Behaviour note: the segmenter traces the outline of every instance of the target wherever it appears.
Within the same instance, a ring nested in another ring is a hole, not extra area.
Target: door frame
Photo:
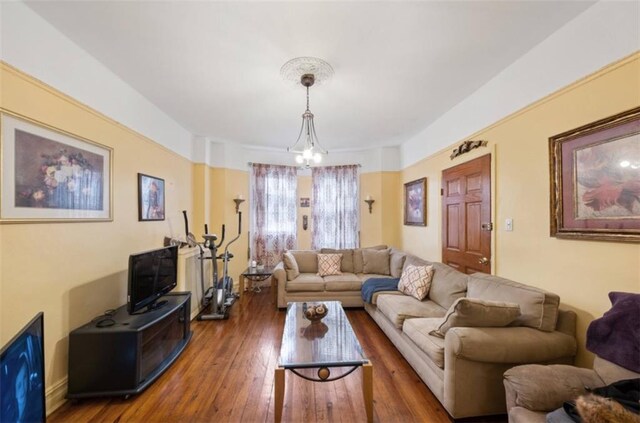
[[[497,265],[497,251],[496,232],[503,227],[497,220],[496,193],[496,163],[497,157],[495,144],[490,143],[486,149],[479,149],[473,150],[467,154],[458,157],[452,160],[440,169],[438,176],[438,186],[442,187],[442,174],[445,170],[481,157],[490,154],[490,174],[491,178],[490,185],[490,205],[491,207],[490,216],[493,227],[490,236],[491,253],[490,262],[491,275],[496,275]],[[440,193],[438,204],[439,245],[440,259],[442,262],[443,236],[444,232],[442,210],[443,197]]]

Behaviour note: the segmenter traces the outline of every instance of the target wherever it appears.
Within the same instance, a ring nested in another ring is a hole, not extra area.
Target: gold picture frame
[[[27,117],[4,109],[0,109],[0,223],[80,222],[113,220],[113,149],[98,143]]]
[[[426,185],[427,177],[405,183],[404,186],[404,225],[415,226],[426,226],[427,222],[426,211],[427,211],[426,196]]]
[[[638,107],[554,136],[549,138],[550,176],[550,235],[557,238],[607,241],[640,242],[640,107]]]

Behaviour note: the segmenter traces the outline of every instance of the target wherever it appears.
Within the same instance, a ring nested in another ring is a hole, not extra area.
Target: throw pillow
[[[318,269],[317,250],[289,250],[296,260],[298,266],[301,273],[317,273]]]
[[[363,273],[369,274],[390,275],[390,255],[388,249],[381,250],[366,249],[362,250],[363,262]]]
[[[396,248],[391,248],[390,253],[390,274],[393,278],[397,278],[401,277],[402,272],[403,268],[407,255],[403,252],[395,249]]]
[[[520,316],[520,306],[515,303],[502,302],[463,297],[456,300],[449,309],[445,316],[441,325],[436,329],[430,332],[431,335],[443,337],[450,328],[457,327],[503,327],[509,325]]]
[[[338,250],[336,249],[322,248],[320,252],[324,254],[342,254],[341,269],[342,273],[354,273],[353,253],[353,249],[346,249]]]
[[[353,252],[353,273],[363,273],[363,255],[362,253],[365,249],[370,250],[370,249],[377,250],[382,250],[387,249],[387,245],[379,245],[377,246],[354,249]]]
[[[318,276],[341,275],[341,264],[342,254],[323,254],[321,253],[317,255],[318,257]]]
[[[296,278],[300,273],[299,268],[297,262],[295,258],[292,253],[288,251],[284,253],[283,258],[284,265],[287,277],[287,280],[292,280]]]
[[[409,265],[404,270],[401,276],[398,286],[398,290],[421,301],[427,296],[433,276],[433,266],[419,266]]]

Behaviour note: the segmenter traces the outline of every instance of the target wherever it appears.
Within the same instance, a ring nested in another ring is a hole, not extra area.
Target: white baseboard
[[[45,396],[47,415],[49,415],[62,406],[66,402],[67,386],[67,382],[69,378],[65,377],[46,390]]]

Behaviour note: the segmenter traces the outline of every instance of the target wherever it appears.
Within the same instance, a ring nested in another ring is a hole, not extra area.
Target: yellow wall
[[[179,235],[183,232],[181,210],[192,206],[192,167],[189,161],[30,77],[2,63],[0,70],[0,104],[2,108],[113,148],[113,222],[81,223],[0,224],[0,345],[4,343],[38,311],[44,311],[46,340],[45,349],[47,389],[58,388],[63,394],[67,370],[68,332],[109,309],[126,303],[128,254],[162,246],[164,235]],[[137,172],[164,178],[166,190],[166,220],[157,222],[138,222],[137,207]]]
[[[401,242],[400,237],[401,199],[399,188],[401,177],[400,172],[374,172],[362,174],[360,180],[360,189],[361,237],[360,242],[362,247],[384,244],[400,248]],[[374,200],[370,214],[368,204],[363,201],[369,194]]]
[[[640,105],[640,54],[636,54],[570,86],[475,134],[468,138],[489,140],[489,146],[464,155],[452,161],[448,157],[453,146],[404,170],[402,176],[404,182],[426,176],[428,180],[428,227],[404,227],[402,231],[403,248],[425,258],[441,260],[441,223],[440,180],[442,170],[487,153],[492,153],[493,189],[493,220],[497,227],[493,234],[493,261],[495,274],[552,291],[560,295],[563,305],[576,311],[578,315],[579,365],[590,366],[593,357],[584,349],[586,329],[591,320],[602,315],[610,306],[607,293],[614,290],[640,292],[640,246],[636,244],[591,241],[561,240],[549,236],[549,176],[548,137]],[[506,218],[514,218],[514,232],[505,232],[503,223]]]

